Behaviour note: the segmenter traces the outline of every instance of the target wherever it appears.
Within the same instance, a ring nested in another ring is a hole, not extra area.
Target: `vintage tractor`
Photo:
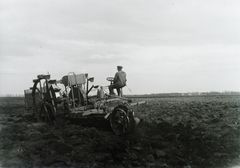
[[[134,102],[130,99],[119,96],[110,95],[104,90],[104,86],[96,86],[91,84],[95,78],[89,78],[87,74],[76,74],[72,72],[58,80],[51,80],[49,75],[38,75],[36,79],[33,80],[34,84],[32,88],[32,105],[33,113],[37,120],[53,124],[55,119],[60,115],[64,115],[70,119],[80,119],[84,118],[87,119],[90,117],[99,117],[110,121],[110,125],[113,131],[118,135],[124,134],[133,131],[139,120],[138,118],[134,117],[133,106],[136,105],[145,103],[144,101],[138,102]],[[88,94],[93,91],[93,90],[97,91],[95,95]],[[111,82],[113,78],[109,77],[106,79]]]

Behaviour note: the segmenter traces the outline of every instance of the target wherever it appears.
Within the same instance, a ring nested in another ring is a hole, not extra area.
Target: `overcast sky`
[[[50,73],[52,79],[60,79],[69,72],[86,73],[96,78],[94,84],[107,85],[106,77],[114,76],[117,65],[122,65],[124,70],[127,74],[127,84],[131,91],[124,87],[124,94],[140,94],[173,92],[216,91],[240,91],[240,0],[193,0],[154,0],[150,1],[145,0],[49,0],[0,0],[0,95],[9,94],[23,94],[23,91],[33,85],[32,81],[37,75]]]

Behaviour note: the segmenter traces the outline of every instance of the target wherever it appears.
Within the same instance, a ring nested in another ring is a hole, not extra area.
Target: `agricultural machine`
[[[135,105],[146,103],[144,101],[138,102],[134,102],[130,99],[120,96],[111,95],[105,90],[107,86],[98,86],[93,85],[94,78],[88,76],[88,74],[76,74],[72,72],[58,80],[54,80],[50,79],[50,75],[38,75],[36,79],[33,80],[34,84],[31,89],[32,107],[33,113],[37,120],[53,124],[56,118],[61,115],[70,119],[86,119],[94,117],[99,117],[110,122],[110,125],[114,133],[118,135],[124,134],[132,131],[140,120],[134,116],[133,107]],[[113,80],[112,76],[106,79],[111,83]],[[97,91],[94,95],[90,95],[93,91]]]

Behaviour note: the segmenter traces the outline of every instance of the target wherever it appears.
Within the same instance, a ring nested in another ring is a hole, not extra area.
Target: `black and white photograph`
[[[132,168],[240,168],[240,1],[232,0],[110,0],[0,0],[0,167],[35,167]]]

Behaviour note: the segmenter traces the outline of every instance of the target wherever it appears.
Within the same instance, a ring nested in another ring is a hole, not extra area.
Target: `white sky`
[[[141,94],[175,92],[212,91],[240,91],[240,0],[234,0],[180,0],[154,0],[150,1],[144,0],[56,0],[0,0],[0,95],[9,94],[23,94],[23,90],[27,89],[33,85],[32,81],[37,75],[50,73],[52,79],[60,79],[69,72],[86,73],[96,78],[94,84],[108,85],[106,78],[115,74],[117,65],[122,65],[128,80],[127,85],[133,91],[130,93],[128,89],[124,87],[124,94]]]

